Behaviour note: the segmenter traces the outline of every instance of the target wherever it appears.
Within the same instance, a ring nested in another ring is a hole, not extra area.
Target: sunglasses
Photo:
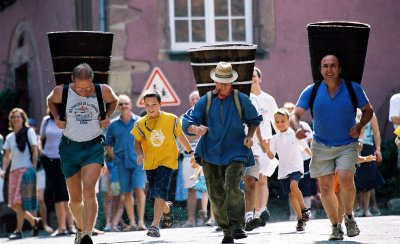
[[[145,128],[150,132],[152,132],[156,125],[157,121],[156,119],[153,126],[151,129],[147,126],[147,122],[151,119],[147,119],[149,120],[146,120],[144,124],[145,124]]]
[[[117,105],[121,106],[125,105],[129,105],[129,103],[120,103]]]

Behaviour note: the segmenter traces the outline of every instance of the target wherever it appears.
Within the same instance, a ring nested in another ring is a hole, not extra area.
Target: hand
[[[192,168],[196,168],[200,166],[196,163],[193,152],[190,157],[190,164]]]
[[[267,152],[267,148],[269,148],[269,144],[268,144],[266,139],[264,139],[262,140],[260,145],[263,152],[266,153]]]
[[[306,133],[309,132],[309,131],[302,128],[298,128],[300,129],[297,129],[295,134],[298,140],[299,139],[303,139],[307,137]]]
[[[253,138],[248,136],[247,135],[244,139],[244,144],[247,148],[251,148],[253,145]]]
[[[202,136],[206,134],[208,130],[208,127],[204,126],[205,125],[202,125],[194,127],[196,128],[196,133],[194,133],[198,136]]]
[[[62,121],[58,118],[55,118],[56,126],[61,129],[65,129],[66,125],[66,121]]]
[[[358,122],[357,124],[350,129],[349,135],[353,138],[359,138],[361,131],[362,128]]]
[[[196,178],[196,175],[191,175],[190,178],[191,182],[192,181]]]
[[[101,170],[101,173],[100,174],[104,176],[105,174],[106,176],[108,172],[108,168],[103,166]]]
[[[7,173],[3,170],[0,170],[0,176],[1,178],[5,178],[5,173]]]
[[[137,164],[139,165],[143,162],[144,163],[145,162],[145,158],[144,154],[138,154],[137,157]]]
[[[100,116],[99,118],[100,128],[105,129],[110,125],[110,119],[107,115],[106,118],[103,120],[101,120]]]
[[[374,161],[376,160],[376,156],[371,154],[371,155],[366,156],[365,158],[365,162],[369,162]]]

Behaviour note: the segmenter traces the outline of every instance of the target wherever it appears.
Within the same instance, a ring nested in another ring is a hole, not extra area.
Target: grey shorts
[[[331,174],[334,174],[336,170],[340,169],[349,170],[353,172],[356,170],[355,165],[358,159],[357,147],[357,142],[356,142],[341,146],[328,146],[318,142],[314,141],[311,146],[312,156],[310,167],[310,174],[312,178],[315,178]]]
[[[249,167],[245,167],[244,176],[253,176],[257,180],[259,179],[260,169],[260,165],[259,156],[255,155],[254,154],[255,165]]]

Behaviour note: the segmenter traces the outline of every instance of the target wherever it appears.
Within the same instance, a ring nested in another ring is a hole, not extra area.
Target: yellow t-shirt
[[[131,132],[137,141],[141,142],[143,151],[145,156],[144,170],[153,170],[160,166],[164,166],[173,169],[178,169],[178,146],[175,138],[183,133],[181,123],[179,118],[171,113],[161,112],[158,118],[152,118],[147,115],[136,122]]]

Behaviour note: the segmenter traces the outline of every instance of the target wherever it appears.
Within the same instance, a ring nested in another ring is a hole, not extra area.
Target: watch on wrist
[[[187,154],[191,154],[195,152],[193,150],[189,150],[191,151],[187,152]]]

